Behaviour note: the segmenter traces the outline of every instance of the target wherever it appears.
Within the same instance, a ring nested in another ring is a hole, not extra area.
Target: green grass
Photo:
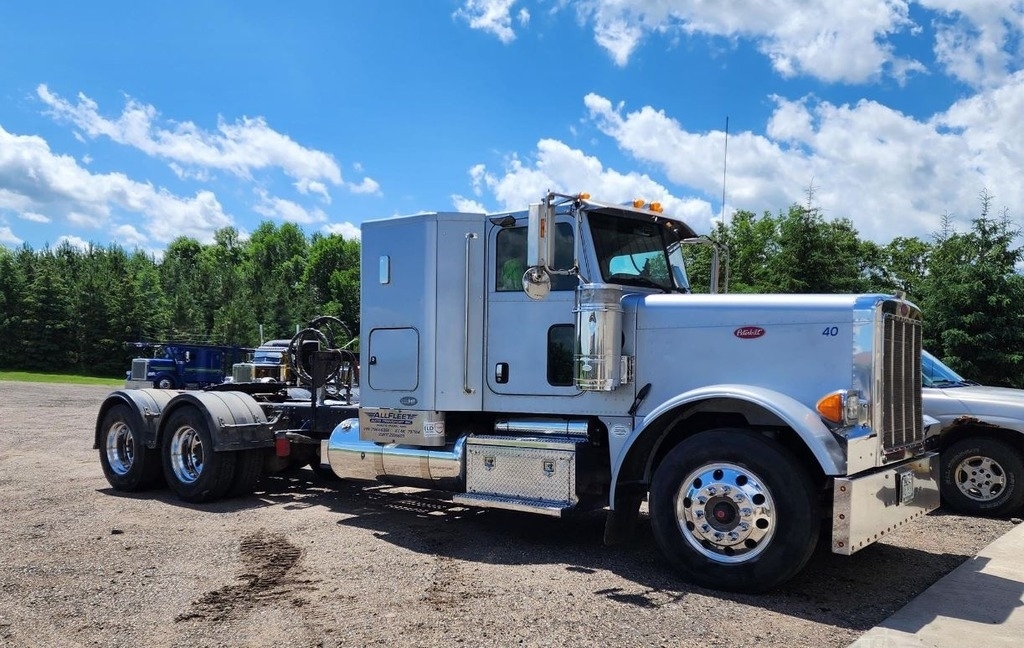
[[[0,371],[0,381],[15,381],[49,383],[115,386],[124,387],[125,379],[104,378],[74,375],[27,372],[17,371]]]

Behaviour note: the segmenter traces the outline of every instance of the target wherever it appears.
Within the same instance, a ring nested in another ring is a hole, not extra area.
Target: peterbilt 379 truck
[[[224,381],[229,367],[244,356],[244,349],[240,347],[180,342],[135,342],[127,344],[137,349],[146,349],[152,351],[152,357],[138,357],[132,359],[131,368],[126,377],[126,387],[153,387],[159,389],[203,388]]]
[[[449,491],[455,503],[557,516],[606,508],[606,542],[627,540],[646,504],[656,541],[671,565],[692,582],[712,588],[754,592],[774,588],[803,568],[822,532],[829,534],[833,553],[851,554],[939,505],[937,456],[927,450],[921,400],[921,313],[912,303],[893,295],[736,295],[691,293],[681,248],[698,239],[687,223],[664,215],[658,204],[622,206],[551,193],[525,211],[492,214],[428,213],[363,223],[359,357],[334,348],[330,318],[321,318],[292,338],[289,354],[298,384],[226,384],[203,391],[120,390],[109,395],[98,414],[95,440],[105,474],[114,488],[131,491],[165,481],[180,498],[196,503],[250,492],[260,474],[306,463],[345,479],[370,480]],[[358,362],[361,372],[358,401],[340,369]]]

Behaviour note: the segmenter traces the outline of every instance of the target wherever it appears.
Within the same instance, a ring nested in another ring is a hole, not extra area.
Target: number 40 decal
[[[839,329],[836,325],[831,327],[827,327],[822,331],[822,335],[832,337],[838,336],[839,332]]]

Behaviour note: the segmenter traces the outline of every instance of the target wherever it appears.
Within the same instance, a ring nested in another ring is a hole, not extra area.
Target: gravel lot
[[[110,388],[0,382],[0,645],[9,646],[527,646],[845,646],[1011,527],[1010,521],[975,519],[937,512],[851,557],[834,556],[824,546],[800,576],[780,590],[764,596],[723,594],[690,586],[670,574],[646,525],[629,547],[602,547],[603,518],[599,514],[567,521],[507,512],[472,510],[453,505],[444,495],[407,489],[318,481],[310,471],[264,481],[255,496],[200,506],[184,505],[163,489],[133,497],[109,490],[92,445],[96,411]]]

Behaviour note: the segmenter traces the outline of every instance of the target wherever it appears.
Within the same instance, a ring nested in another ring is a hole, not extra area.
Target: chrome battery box
[[[482,504],[486,501],[489,506],[554,514],[559,515],[561,511],[572,508],[578,501],[576,490],[577,469],[576,452],[580,439],[568,437],[511,437],[483,435],[468,437],[466,445],[466,495],[455,499],[467,503]]]

